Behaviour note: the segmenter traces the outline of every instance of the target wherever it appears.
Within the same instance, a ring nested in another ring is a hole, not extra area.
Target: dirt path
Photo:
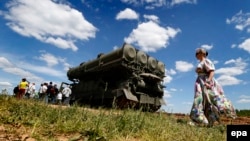
[[[240,117],[238,117],[235,119],[228,118],[224,116],[221,116],[221,121],[223,124],[227,124],[240,125],[250,125],[250,116]],[[188,120],[189,118],[189,116],[184,114],[173,114],[175,118],[176,117],[178,119],[184,119]]]

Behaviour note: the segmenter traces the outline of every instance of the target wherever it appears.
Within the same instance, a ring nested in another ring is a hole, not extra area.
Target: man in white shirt
[[[70,106],[69,101],[70,103],[70,96],[72,92],[70,88],[70,85],[69,85],[62,90],[62,94],[63,94],[65,98],[63,102],[64,105],[69,106]]]
[[[62,101],[62,92],[59,92],[57,95],[57,102],[55,102],[59,105],[61,105]]]
[[[36,89],[35,84],[36,83],[32,83],[29,87],[28,92],[29,90],[30,98],[34,98]]]
[[[46,102],[44,103],[48,103],[48,97],[46,91],[47,93],[47,85],[49,84],[45,83],[42,85],[41,86],[41,87],[39,91],[40,91],[40,97],[41,101]]]

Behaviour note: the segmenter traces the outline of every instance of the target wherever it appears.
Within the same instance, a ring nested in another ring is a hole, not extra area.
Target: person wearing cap
[[[211,125],[212,124],[216,121],[220,122],[219,118],[220,114],[224,113],[225,114],[230,117],[234,118],[236,117],[236,113],[232,104],[229,100],[225,97],[223,89],[216,79],[214,78],[215,68],[215,67],[211,60],[207,58],[208,54],[208,52],[203,48],[197,48],[195,54],[196,58],[199,62],[196,68],[197,78],[195,82],[195,86],[194,99],[193,105],[191,109],[190,116],[191,120],[196,123],[199,124]]]

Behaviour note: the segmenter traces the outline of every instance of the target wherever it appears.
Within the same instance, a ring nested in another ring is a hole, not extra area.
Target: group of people
[[[64,87],[61,91],[57,86],[57,84],[53,84],[53,82],[46,83],[46,82],[41,84],[37,92],[35,83],[31,83],[24,78],[23,78],[19,84],[14,88],[13,93],[14,93],[16,98],[18,99],[27,98],[29,99],[30,98],[38,99],[46,103],[57,104],[61,104],[69,106],[71,91],[70,85],[66,87]]]

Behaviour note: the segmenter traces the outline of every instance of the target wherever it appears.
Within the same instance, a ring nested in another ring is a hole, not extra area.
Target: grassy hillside
[[[90,109],[85,107],[71,106],[73,107],[56,106],[46,105],[40,102],[32,100],[18,100],[12,97],[0,95],[0,140],[40,140],[61,141],[65,140],[76,141],[84,140],[115,141],[191,141],[213,141],[217,140],[222,141],[226,140],[226,126],[218,126],[211,128],[189,126],[185,120],[177,120],[173,116],[161,113],[156,114],[130,110],[122,110],[109,109],[111,110],[103,109]]]

